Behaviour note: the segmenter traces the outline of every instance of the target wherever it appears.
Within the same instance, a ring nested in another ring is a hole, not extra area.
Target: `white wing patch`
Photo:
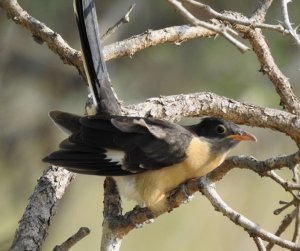
[[[107,148],[104,150],[106,150],[105,155],[106,153],[106,157],[105,159],[109,160],[111,162],[116,162],[121,165],[123,164],[123,161],[125,156],[125,152],[120,150],[116,150]]]

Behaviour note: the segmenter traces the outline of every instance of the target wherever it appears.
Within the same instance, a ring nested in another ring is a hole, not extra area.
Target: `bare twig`
[[[268,10],[273,2],[273,0],[259,0],[258,2],[258,6],[254,12],[251,18],[251,20],[255,20],[255,22],[260,23],[264,22],[265,18],[266,15]]]
[[[293,2],[290,0],[281,0],[281,4],[283,13],[284,24],[287,29],[297,45],[298,46],[300,46],[300,35],[298,34],[297,33],[297,28],[293,28],[289,18],[288,7],[287,8],[288,3]]]
[[[129,8],[125,15],[119,20],[118,21],[115,25],[111,27],[101,36],[101,40],[104,41],[111,35],[123,24],[129,23],[130,21],[130,14],[135,6],[135,4],[132,4]]]
[[[260,237],[254,236],[253,239],[257,247],[258,251],[266,251],[266,249],[263,242]]]
[[[294,200],[293,200],[289,202],[283,201],[279,201],[280,204],[283,204],[283,206],[273,211],[275,212],[272,212],[276,215],[278,215],[286,209],[295,204]]]
[[[216,191],[214,185],[211,180],[210,181],[207,177],[203,177],[199,179],[200,181],[200,190],[208,199],[217,211],[221,212],[222,214],[227,216],[231,221],[240,226],[251,235],[254,235],[259,237],[263,240],[274,243],[282,247],[287,248],[291,250],[300,250],[300,246],[290,241],[282,239],[275,235],[270,233],[263,229],[258,225],[254,223],[248,219],[244,216],[238,213],[231,208],[224,202]]]
[[[55,251],[66,251],[73,247],[75,244],[85,237],[90,233],[90,229],[86,227],[81,227],[77,232],[60,245],[58,245],[52,250]]]
[[[239,13],[231,12],[222,13],[218,12],[208,5],[204,4],[201,3],[194,0],[183,0],[181,1],[186,2],[195,6],[199,8],[204,11],[212,17],[222,21],[226,21],[231,23],[233,25],[238,24],[248,26],[252,28],[260,28],[272,30],[279,32],[286,35],[290,35],[290,32],[286,29],[280,24],[272,25],[274,24],[267,24],[263,23],[264,18],[267,10],[270,6],[273,0],[269,0],[261,1],[262,2],[253,15],[250,19],[247,17]]]
[[[299,205],[297,205],[296,210],[295,222],[295,226],[292,240],[294,243],[298,243],[300,232],[300,212]]]
[[[206,12],[210,17],[218,19],[218,20],[230,22],[233,26],[234,25],[238,24],[247,26],[253,28],[259,28],[273,30],[285,35],[289,35],[293,39],[295,39],[296,30],[285,28],[281,23],[275,24],[267,24],[263,23],[266,13],[268,9],[272,4],[273,0],[264,0],[260,1],[260,4],[256,10],[251,18],[247,18],[247,17],[239,13],[234,12],[226,13],[222,13],[218,12],[209,6],[210,5],[203,4],[194,0],[183,0],[181,1],[186,2],[195,6]],[[298,37],[300,36],[296,34]]]
[[[277,66],[272,55],[269,47],[260,29],[253,30],[245,27],[237,27],[237,29],[244,33],[246,38],[248,38],[251,44],[253,49],[257,56],[261,64],[261,72],[267,75],[275,87],[276,90],[281,99],[281,105],[287,110],[292,113],[296,114],[300,114],[300,104],[298,99],[294,93],[291,84],[288,79]]]
[[[298,184],[287,181],[278,175],[276,172],[272,171],[268,171],[263,175],[269,177],[279,184],[287,191],[298,190],[298,191],[300,190],[300,186]]]
[[[292,180],[297,184],[299,184],[299,173],[298,166],[296,165],[292,167],[291,166],[292,173],[293,171],[293,176]]]
[[[275,233],[276,236],[280,236],[287,228],[291,223],[295,217],[297,212],[295,208],[292,212],[286,215]],[[269,251],[273,248],[274,244],[275,243],[270,242],[266,247],[266,250]]]
[[[234,45],[243,53],[249,50],[249,47],[248,47],[233,37],[232,34],[238,35],[237,34],[233,29],[232,29],[223,25],[216,25],[203,21],[200,20],[193,16],[187,9],[183,7],[182,3],[176,0],[168,0],[168,2],[174,6],[180,13],[182,15],[190,22],[194,25],[197,26],[201,26],[205,28],[213,31],[216,32],[224,37],[230,42]]]

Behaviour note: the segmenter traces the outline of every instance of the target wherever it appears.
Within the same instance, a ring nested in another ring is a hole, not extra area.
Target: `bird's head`
[[[239,126],[231,122],[222,119],[211,117],[207,117],[202,119],[199,124],[192,126],[192,130],[197,136],[202,137],[210,143],[212,151],[219,152],[227,152],[231,148],[238,144],[241,141],[257,141],[256,137],[250,133],[246,132]]]

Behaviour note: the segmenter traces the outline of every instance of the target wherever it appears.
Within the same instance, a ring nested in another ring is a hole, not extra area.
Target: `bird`
[[[85,71],[92,99],[87,108],[88,115],[82,116],[60,111],[53,111],[48,114],[57,126],[70,135],[60,143],[58,150],[51,153],[43,159],[44,162],[63,167],[72,172],[83,174],[113,177],[122,196],[135,201],[141,206],[148,207],[153,213],[165,212],[167,205],[167,197],[169,192],[189,179],[206,175],[220,165],[224,160],[230,149],[242,141],[256,141],[255,136],[242,130],[238,125],[220,118],[210,117],[203,117],[196,125],[184,126],[157,118],[133,117],[121,115],[121,110],[112,91],[99,37],[98,24],[94,0],[74,0],[74,7],[81,43]]]
[[[121,195],[137,202],[140,206],[147,207],[155,213],[163,212],[167,207],[167,196],[170,191],[189,179],[206,175],[217,167],[223,162],[229,151],[241,141],[256,141],[256,137],[245,131],[238,125],[220,118],[212,117],[205,117],[200,119],[199,123],[193,125],[185,126],[155,118],[121,116],[115,115],[99,115],[81,116],[59,111],[52,111],[49,115],[56,125],[68,133],[69,137],[62,141],[59,146],[59,150],[53,152],[43,159],[44,162],[63,167],[72,172],[91,175],[110,176],[114,177]]]

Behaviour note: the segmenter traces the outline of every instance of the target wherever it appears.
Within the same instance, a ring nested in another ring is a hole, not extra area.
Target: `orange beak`
[[[253,141],[257,142],[257,140],[255,136],[249,133],[242,131],[237,134],[233,134],[226,137],[226,138],[238,141]]]

